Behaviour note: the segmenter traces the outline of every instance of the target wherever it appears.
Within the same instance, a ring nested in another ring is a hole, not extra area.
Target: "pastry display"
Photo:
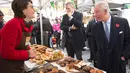
[[[46,60],[49,61],[53,61],[61,59],[65,56],[64,55],[61,51],[54,51],[51,56]]]
[[[66,57],[62,59],[58,61],[57,60],[57,64],[61,66],[61,67],[65,67],[68,72],[77,73],[103,73],[103,71],[101,70],[99,70],[95,68],[88,66],[87,66],[85,62],[78,60],[76,60],[70,57]]]
[[[62,70],[59,70],[57,67],[52,65],[53,64],[47,63],[42,66],[44,67],[39,68],[39,69],[34,71],[34,73],[67,73]]]
[[[30,47],[35,50],[33,51],[36,53],[36,57],[32,59],[33,58],[29,59],[30,62],[40,64],[38,65],[43,64],[44,64],[46,60],[47,61],[55,61],[60,59],[64,57],[64,54],[60,51],[56,51],[52,49],[45,46],[39,45],[34,45],[36,44],[30,46]]]
[[[102,70],[92,69],[91,68],[90,73],[103,73],[103,71]]]
[[[58,61],[57,60],[57,64],[58,64],[62,67],[64,67],[68,64],[76,64],[80,62],[79,60],[76,60],[70,57],[66,57],[62,59]]]
[[[55,50],[42,45],[38,45],[34,44],[34,45],[29,46],[34,50],[35,54],[36,52],[36,56],[35,58],[31,58],[28,60],[29,64],[30,66],[29,67],[29,68],[31,67],[32,69],[31,71],[34,71],[31,73],[104,73],[104,71],[97,69],[93,67],[91,67],[86,63],[80,60],[77,60],[73,58],[66,56],[68,57],[65,57],[63,52],[59,50]],[[36,66],[34,65],[34,70],[32,67],[32,65],[31,66],[30,64],[37,64],[36,65]],[[59,70],[60,69],[61,69],[63,70]],[[62,68],[63,66],[63,69]]]
[[[36,57],[34,58],[30,58],[29,60],[30,62],[38,64],[38,65],[46,63],[45,62],[45,60],[43,56],[41,55],[46,52],[47,47],[39,45],[31,45],[31,47],[34,51],[36,53]]]

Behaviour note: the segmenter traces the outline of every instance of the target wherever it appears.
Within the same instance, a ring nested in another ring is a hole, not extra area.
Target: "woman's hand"
[[[35,58],[36,56],[36,54],[33,49],[30,49],[29,52],[29,57],[31,58]]]

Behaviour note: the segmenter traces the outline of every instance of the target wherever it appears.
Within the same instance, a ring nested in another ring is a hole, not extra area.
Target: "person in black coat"
[[[44,18],[46,17],[42,16],[42,21],[43,35],[43,45],[50,47],[49,43],[50,45],[50,42],[49,41],[51,36],[53,32],[53,29],[51,24],[49,20],[49,18]],[[34,28],[32,33],[34,33],[32,35],[37,38],[36,39],[37,44],[41,44],[41,40],[42,42],[41,37],[40,23],[40,18],[38,18],[34,25]],[[40,16],[39,15],[39,17],[40,17]]]
[[[4,24],[4,18],[3,20],[4,15],[2,11],[0,11],[0,28],[1,30]]]
[[[63,38],[65,45],[65,46],[67,50],[68,56],[70,56],[74,58],[74,55],[75,53],[78,60],[82,60],[82,49],[84,45],[84,36],[82,30],[82,16],[84,16],[80,13],[74,10],[74,6],[71,2],[67,2],[69,3],[66,3],[66,6],[67,14],[64,15],[62,20],[60,28],[61,28],[62,31],[63,29]]]
[[[86,29],[86,35],[88,43],[88,46],[90,50],[90,58],[87,60],[91,62],[95,59],[93,59],[93,55],[92,42],[92,27],[97,23],[96,19],[93,19],[89,21]]]
[[[92,38],[93,46],[92,46],[94,50],[94,58],[96,59],[97,63],[97,68],[101,69],[107,72],[108,73],[126,73],[126,68],[125,63],[124,61],[128,58],[128,54],[130,51],[130,30],[128,22],[125,18],[122,18],[111,16],[109,12],[109,7],[107,2],[103,1],[98,1],[100,2],[96,3],[94,10],[94,17],[99,20],[101,20],[101,21],[97,23],[97,24],[93,26],[92,31]]]

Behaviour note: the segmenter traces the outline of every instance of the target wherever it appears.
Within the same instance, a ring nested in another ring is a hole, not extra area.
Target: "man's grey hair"
[[[96,3],[95,6],[100,6],[100,9],[103,10],[107,10],[108,14],[110,11],[110,9],[108,3],[105,1],[100,1]]]
[[[66,6],[69,5],[74,8],[75,8],[74,3],[70,2],[68,2],[67,1]]]

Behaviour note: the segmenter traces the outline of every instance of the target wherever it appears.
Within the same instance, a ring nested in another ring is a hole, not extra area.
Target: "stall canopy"
[[[81,10],[88,10],[89,9],[93,6],[93,2],[94,0],[82,0],[82,2],[78,5],[78,9]],[[110,7],[120,7],[122,3],[123,4],[126,3],[130,3],[130,0],[106,0],[104,1],[108,1],[110,5]],[[0,8],[5,7],[10,7],[11,3],[13,0],[0,0]],[[40,2],[44,3],[42,5],[49,1],[61,1],[59,0],[31,0],[33,1],[33,5],[37,7],[41,6],[40,5]],[[95,3],[97,1],[101,1],[99,0],[95,0]]]
[[[11,7],[11,4],[13,0],[0,0],[0,8]],[[37,7],[39,6],[39,0],[31,0],[33,1],[33,5]]]
[[[44,4],[45,5],[50,1],[52,0],[32,0],[33,4],[34,7],[38,7],[40,11],[42,8],[43,6],[44,8]],[[13,0],[0,0],[0,8],[10,8],[11,6],[11,4]],[[43,44],[43,36],[42,38],[43,34],[42,31],[43,33],[42,28],[42,15],[41,17],[42,14],[40,12],[40,22],[41,30],[40,28],[41,32],[41,41],[42,39],[41,43]]]
[[[94,0],[82,0],[82,2],[81,3],[77,5],[78,11],[84,12],[85,11],[90,11],[91,7],[94,6],[93,1]],[[104,0],[107,1],[111,9],[112,7],[112,9],[115,8],[122,8],[123,6],[123,4],[130,3],[130,0]],[[96,0],[95,0],[96,3],[97,0]],[[102,1],[100,0],[98,0],[98,1]]]
[[[86,11],[90,11],[91,7],[94,5],[92,0],[84,0],[79,4],[77,6],[78,9],[77,10],[81,12]]]

